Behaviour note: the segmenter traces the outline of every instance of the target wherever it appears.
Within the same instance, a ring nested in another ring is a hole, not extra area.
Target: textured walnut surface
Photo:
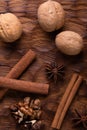
[[[47,33],[42,30],[38,23],[37,16],[37,9],[40,4],[46,0],[0,0],[0,13],[10,12],[16,14],[14,15],[18,16],[23,26],[23,34],[21,37],[21,39],[12,44],[8,45],[4,44],[0,41],[0,76],[5,76],[11,69],[19,60],[29,49],[30,48],[36,52],[37,54],[37,60],[21,75],[20,79],[29,81],[33,81],[46,83],[48,82],[46,79],[44,72],[44,63],[54,61],[56,60],[58,64],[64,63],[66,65],[65,80],[65,82],[61,83],[60,81],[56,86],[52,83],[50,83],[50,91],[48,96],[34,95],[29,94],[27,93],[23,93],[16,91],[9,90],[2,101],[0,103],[0,130],[19,130],[14,120],[11,116],[9,110],[9,105],[18,101],[24,97],[29,96],[38,98],[38,97],[42,100],[43,110],[43,117],[41,117],[45,120],[46,126],[43,130],[53,130],[50,127],[56,111],[58,105],[65,91],[67,85],[71,76],[72,76],[73,70],[80,70],[85,79],[87,76],[87,0],[55,0],[62,4],[65,10],[66,14],[66,21],[64,27],[60,30],[56,32],[51,33]],[[55,37],[61,30],[71,30],[76,32],[80,34],[83,38],[84,42],[84,47],[85,45],[83,52],[77,56],[66,56],[60,53],[57,49],[54,42]],[[65,130],[65,126],[67,130],[76,130],[77,128],[76,129],[72,127],[71,116],[72,118],[72,111],[76,108],[81,108],[83,104],[87,104],[87,86],[83,81],[83,83],[79,89],[70,107],[63,123],[61,130]],[[83,130],[83,128],[78,128],[79,130]]]

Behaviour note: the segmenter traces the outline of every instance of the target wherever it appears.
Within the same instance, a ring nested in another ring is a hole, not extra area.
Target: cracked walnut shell
[[[19,20],[14,14],[10,13],[6,13],[4,14],[0,14],[0,38],[5,42],[13,42],[17,40],[18,38],[19,40],[20,35],[21,37],[22,31],[22,25]]]
[[[38,9],[38,19],[39,23],[43,29],[44,30],[48,32],[51,32],[59,29],[64,25],[65,13],[63,8],[61,4],[55,1],[49,0],[48,1],[41,4]]]

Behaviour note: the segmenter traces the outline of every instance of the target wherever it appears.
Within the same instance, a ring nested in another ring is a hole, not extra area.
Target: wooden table
[[[20,39],[14,43],[6,44],[0,41],[0,76],[5,76],[11,69],[20,59],[30,48],[36,52],[37,54],[37,60],[21,75],[20,79],[23,80],[38,82],[46,83],[48,82],[45,75],[44,70],[45,69],[44,65],[45,63],[49,63],[55,61],[59,64],[63,63],[66,67],[65,75],[64,79],[65,78],[64,82],[58,82],[56,86],[51,81],[50,86],[50,91],[48,96],[34,95],[32,94],[9,90],[3,99],[0,103],[0,130],[15,130],[19,129],[16,125],[16,124],[9,111],[9,107],[11,104],[23,99],[25,96],[29,96],[32,98],[40,98],[42,102],[43,114],[43,118],[45,121],[46,126],[45,126],[44,130],[53,130],[50,127],[56,111],[57,107],[60,102],[62,96],[63,96],[64,92],[73,72],[73,70],[80,70],[85,79],[86,79],[87,73],[87,0],[55,0],[62,4],[65,10],[66,14],[66,19],[64,27],[58,31],[50,33],[47,33],[42,30],[38,23],[37,15],[37,11],[38,7],[41,3],[45,1],[46,0],[0,0],[0,12],[2,13],[9,12],[13,13],[17,16],[18,16],[23,26],[23,33]],[[77,56],[66,56],[60,53],[57,49],[55,45],[55,35],[64,30],[70,30],[74,31],[78,33],[82,36],[84,40],[83,45],[84,43],[84,48],[82,53]],[[68,111],[62,126],[61,130],[72,130],[76,130],[77,128],[76,129],[72,127],[72,122],[71,120],[72,114],[75,108],[80,109],[85,105],[87,105],[87,86],[85,82],[86,81],[84,81],[76,95]],[[78,128],[79,130],[83,130],[83,128]]]

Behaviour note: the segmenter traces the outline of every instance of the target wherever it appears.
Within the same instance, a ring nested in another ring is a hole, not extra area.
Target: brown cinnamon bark
[[[30,50],[19,60],[19,61],[11,70],[7,75],[6,77],[9,78],[18,78],[28,66],[30,63],[31,65],[31,62],[35,59],[36,55],[34,51]],[[9,89],[3,88],[5,89],[1,89],[0,92],[0,99],[2,99],[2,98],[6,93],[8,90]]]
[[[57,109],[54,119],[52,123],[52,127],[58,129],[60,129],[62,123],[66,113],[75,95],[82,81],[83,77],[77,74],[73,74],[73,75],[70,81],[66,90],[60,103]]]
[[[48,84],[38,83],[26,81],[19,80],[6,78],[7,77],[0,77],[0,86],[7,88],[14,89],[15,90],[19,90],[25,92],[35,93],[42,94],[48,94],[49,86]]]
[[[82,81],[83,77],[81,76],[79,76],[73,87],[71,92],[68,98],[63,110],[60,117],[59,121],[57,125],[57,129],[60,129],[64,118],[69,107],[78,89]]]
[[[76,80],[78,76],[78,74],[74,73],[72,76],[72,77],[69,83],[65,93],[64,94],[60,103],[58,107],[53,121],[51,127],[53,128],[57,128],[57,125],[62,112],[68,98],[71,91]]]

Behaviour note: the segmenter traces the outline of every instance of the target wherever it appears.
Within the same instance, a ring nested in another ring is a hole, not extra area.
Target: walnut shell
[[[6,13],[4,14],[0,14],[0,37],[3,41],[8,42],[13,42],[18,39],[19,39],[20,35],[21,37],[22,31],[22,26],[19,20],[14,14],[10,13]]]
[[[65,13],[63,8],[61,4],[55,1],[49,0],[48,1],[41,4],[38,9],[38,20],[40,24],[43,29],[44,30],[48,32],[51,32],[59,29],[64,25]]]
[[[82,51],[83,47],[83,40],[81,36],[77,33],[72,31],[65,31],[61,32],[61,33],[57,35],[55,40],[57,48],[62,52],[65,54],[70,55],[76,55],[80,53]]]

